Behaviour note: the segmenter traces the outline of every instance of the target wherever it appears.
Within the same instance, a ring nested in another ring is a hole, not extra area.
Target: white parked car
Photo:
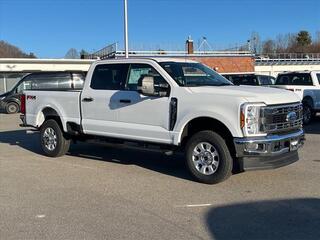
[[[285,72],[278,75],[275,83],[274,87],[290,90],[296,93],[299,97],[303,104],[304,111],[304,115],[303,119],[305,125],[311,122],[313,116],[318,112],[320,112],[320,71],[303,71],[301,72]]]
[[[298,148],[304,143],[304,133],[302,129],[302,107],[299,97],[295,94],[285,90],[248,86],[236,86],[214,71],[198,62],[182,59],[161,58],[157,59],[133,59],[126,59],[97,61],[91,66],[86,78],[83,90],[73,91],[25,91],[22,100],[22,126],[31,126],[40,131],[40,140],[43,151],[47,156],[56,157],[63,155],[68,151],[71,141],[93,139],[138,147],[144,147],[166,151],[183,151],[186,156],[186,163],[191,174],[196,180],[206,183],[217,183],[226,179],[235,171],[275,168],[290,164],[298,160]]]

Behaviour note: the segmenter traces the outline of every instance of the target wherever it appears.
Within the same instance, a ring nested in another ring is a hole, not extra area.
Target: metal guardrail
[[[146,51],[132,51],[128,51],[130,56],[143,57],[162,57],[166,56],[171,57],[182,57],[186,56],[190,57],[209,56],[248,56],[253,57],[254,55],[249,51],[196,51],[192,54],[190,54],[186,51],[173,51],[169,50],[169,51],[164,50]],[[125,51],[120,50],[116,49],[118,48],[117,42],[107,46],[91,54],[84,56],[85,59],[105,59],[119,57],[125,57]]]
[[[258,65],[293,65],[316,64],[320,64],[320,53],[280,53],[278,54],[268,54],[261,56],[256,56],[255,61],[257,66]]]
[[[178,57],[185,56],[191,57],[208,56],[252,56],[254,55],[250,52],[246,51],[196,51],[192,54],[188,54],[188,52],[186,51],[173,51],[160,50],[156,51],[129,51],[129,55],[134,56],[143,56],[141,57],[149,56],[153,56],[151,57],[158,56]],[[124,56],[125,52],[123,51],[117,51],[115,56]]]

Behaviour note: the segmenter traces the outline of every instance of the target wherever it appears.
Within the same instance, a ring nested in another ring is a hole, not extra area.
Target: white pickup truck
[[[303,118],[304,124],[309,124],[310,122],[317,112],[320,112],[320,71],[304,71],[300,72],[285,72],[278,75],[275,83],[274,87],[290,90],[296,93],[299,97],[303,104]]]
[[[236,86],[211,69],[199,63],[190,60],[165,58],[153,59],[125,59],[96,61],[90,68],[82,91],[25,91],[22,98],[21,117],[24,126],[32,127],[40,131],[40,140],[43,151],[47,156],[57,157],[67,153],[71,141],[94,139],[129,146],[144,147],[166,151],[181,151],[185,153],[187,166],[192,176],[197,180],[204,183],[217,183],[226,179],[234,172],[247,170],[275,168],[290,164],[298,160],[298,148],[304,144],[304,133],[302,129],[302,107],[299,97],[295,94],[285,90],[248,86]]]

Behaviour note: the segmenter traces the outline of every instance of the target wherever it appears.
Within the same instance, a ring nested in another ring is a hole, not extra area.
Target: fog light
[[[264,152],[265,150],[265,144],[261,143],[257,144],[258,143],[247,143],[246,146],[246,150],[249,151],[255,151]]]
[[[259,144],[253,143],[247,143],[246,146],[246,150],[249,151],[255,151],[259,149]]]

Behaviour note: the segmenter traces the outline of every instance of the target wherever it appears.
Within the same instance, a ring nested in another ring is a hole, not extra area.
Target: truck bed
[[[44,120],[43,111],[53,111],[49,109],[55,109],[58,115],[62,119],[63,127],[66,131],[66,122],[72,122],[80,125],[81,120],[80,99],[81,94],[82,90],[47,90],[37,90],[35,91],[25,91],[26,111],[25,118],[28,125],[35,127],[39,127]]]

